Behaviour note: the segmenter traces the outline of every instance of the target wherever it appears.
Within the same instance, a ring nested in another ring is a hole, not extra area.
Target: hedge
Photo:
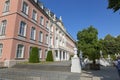
[[[50,61],[53,62],[54,61],[52,51],[48,51],[46,61]]]
[[[37,47],[32,47],[32,49],[30,53],[30,55],[29,62],[32,63],[39,63],[39,52]]]

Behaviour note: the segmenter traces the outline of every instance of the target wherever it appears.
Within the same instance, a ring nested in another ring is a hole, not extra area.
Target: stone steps
[[[3,68],[4,67],[4,63],[2,62],[0,62],[0,68]]]

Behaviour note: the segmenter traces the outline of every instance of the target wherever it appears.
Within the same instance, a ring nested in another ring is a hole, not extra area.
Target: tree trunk
[[[90,64],[90,69],[95,70],[100,70],[100,64],[96,64],[96,62],[97,61],[93,60],[93,63]]]

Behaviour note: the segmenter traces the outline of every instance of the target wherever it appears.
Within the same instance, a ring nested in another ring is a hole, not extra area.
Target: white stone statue
[[[102,59],[103,58],[103,54],[101,49],[100,51],[100,55]]]
[[[74,57],[72,57],[71,66],[71,72],[77,73],[81,73],[81,69],[80,60],[78,56],[77,55],[77,48],[74,48]]]

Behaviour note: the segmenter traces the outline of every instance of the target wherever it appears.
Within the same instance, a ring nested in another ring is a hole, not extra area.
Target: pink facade
[[[0,5],[0,23],[2,26],[2,21],[6,21],[5,30],[5,34],[0,35],[0,44],[2,44],[2,49],[0,58],[0,62],[2,62],[6,60],[10,61],[13,60],[27,60],[29,57],[30,47],[34,46],[40,48],[42,50],[41,59],[44,60],[45,58],[45,50],[46,52],[48,48],[48,44],[46,44],[46,40],[45,35],[48,35],[48,29],[46,27],[46,22],[48,21],[48,17],[42,10],[42,9],[37,8],[33,5],[36,3],[32,1],[32,2],[28,0],[1,0]],[[22,7],[23,9],[23,3],[26,3],[28,7],[28,13],[27,15],[23,12]],[[23,49],[24,47],[23,53],[18,56],[17,56],[19,52],[17,52],[18,48],[18,45],[22,45]],[[8,1],[9,1],[9,10],[5,12],[3,12],[4,10],[5,4]],[[40,30],[43,34],[43,38],[42,42],[39,42],[39,34]],[[36,16],[37,19],[35,20],[32,19],[33,11],[34,10],[35,10],[37,15]],[[20,27],[22,24],[21,22],[25,23],[25,27],[24,30],[21,28],[20,30]],[[41,15],[43,17],[44,21],[42,25],[40,23],[40,19]],[[31,31],[32,27],[34,28],[33,35],[34,39],[31,39],[32,32]],[[22,30],[24,31],[21,32],[19,31]]]
[[[66,36],[67,41],[66,44],[66,45],[69,51],[69,54],[72,55],[73,55],[74,51],[74,49],[76,46],[75,42],[68,33]]]
[[[27,61],[29,58],[30,51],[31,47],[38,47],[39,49],[40,59],[44,61],[46,57],[46,51],[47,53],[48,49],[52,49],[52,50],[55,56],[56,42],[56,33],[55,35],[56,27],[59,26],[55,23],[51,23],[51,21],[54,22],[50,16],[50,12],[48,10],[48,13],[44,10],[42,5],[39,3],[34,1],[38,1],[36,0],[1,0],[0,3],[0,62],[3,62],[5,66],[11,67],[11,66],[20,61]],[[66,47],[67,47],[65,51],[71,53],[69,54],[73,54],[74,53],[73,49],[75,46],[74,40],[63,30],[61,30],[64,34],[64,39],[66,36],[66,41],[64,43],[64,47]],[[51,37],[51,41],[50,39]],[[65,44],[66,42],[66,46]],[[66,48],[62,48],[64,49]]]

